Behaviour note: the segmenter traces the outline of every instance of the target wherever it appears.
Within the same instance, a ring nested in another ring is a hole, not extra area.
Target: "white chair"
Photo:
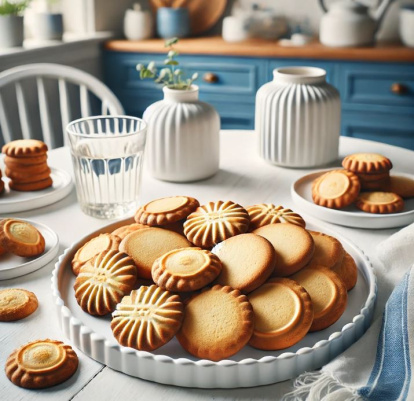
[[[57,64],[41,63],[24,65],[7,70],[0,73],[0,145],[16,139],[41,139],[52,149],[66,144],[66,135],[65,130],[68,123],[75,119],[97,114],[106,115],[124,115],[123,106],[109,88],[92,75],[72,67]]]

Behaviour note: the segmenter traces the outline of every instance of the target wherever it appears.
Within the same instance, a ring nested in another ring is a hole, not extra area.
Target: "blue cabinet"
[[[337,60],[281,59],[223,56],[180,55],[180,66],[189,74],[199,72],[199,78],[196,83],[200,88],[200,99],[210,103],[216,108],[221,117],[221,125],[223,129],[254,129],[255,95],[259,87],[272,79],[273,69],[286,66],[305,65],[320,67],[327,71],[327,80],[340,91],[342,104],[342,135],[375,140],[409,148],[414,150],[414,65],[409,63],[351,62]],[[165,57],[161,54],[127,53],[105,50],[104,55],[104,72],[105,82],[119,98],[128,114],[140,116],[151,103],[162,99],[162,90],[149,80],[140,80],[135,66],[140,63],[146,64],[153,60],[161,69]]]

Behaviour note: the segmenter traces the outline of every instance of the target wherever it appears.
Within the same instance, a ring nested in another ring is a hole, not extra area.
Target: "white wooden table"
[[[257,155],[255,133],[247,131],[224,131],[221,135],[221,168],[219,173],[208,180],[194,183],[177,184],[158,181],[143,173],[141,203],[168,195],[188,195],[198,198],[201,204],[216,200],[231,200],[246,206],[257,203],[271,202],[296,209],[289,194],[292,182],[311,170],[280,168],[267,164]],[[15,386],[7,379],[2,368],[0,374],[0,400],[19,400],[165,400],[185,401],[190,400],[278,400],[290,387],[290,382],[254,388],[227,390],[195,389],[172,387],[133,378],[108,368],[93,360],[77,350],[80,362],[78,371],[71,379],[60,385],[39,391],[25,390]],[[35,272],[19,278],[0,282],[0,288],[19,287],[33,291],[39,299],[39,308],[32,316],[20,321],[0,324],[0,364],[3,368],[7,357],[16,347],[37,339],[51,338],[66,341],[57,323],[50,287],[51,273],[54,267],[54,262]],[[84,215],[77,204],[75,190],[68,197],[50,206],[30,211],[12,214],[18,218],[29,219],[46,224],[56,232],[60,239],[60,254],[75,241],[88,233],[110,223]],[[387,156],[393,161],[396,171],[414,173],[414,152],[380,143],[341,137],[340,157],[359,151],[378,152]],[[366,252],[375,266],[377,262],[374,251],[376,244],[388,237],[399,229],[375,230],[355,229],[323,223],[328,227],[350,239]],[[72,172],[69,149],[61,148],[49,152],[49,165]]]

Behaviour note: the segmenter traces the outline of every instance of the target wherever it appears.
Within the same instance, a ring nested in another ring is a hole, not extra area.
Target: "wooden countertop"
[[[179,44],[175,46],[178,51],[183,54],[212,55],[233,56],[291,58],[322,59],[365,61],[400,62],[414,62],[414,49],[406,47],[398,43],[381,43],[371,47],[349,48],[334,48],[324,46],[317,41],[311,43],[307,45],[298,47],[293,47],[279,46],[278,41],[274,41],[259,39],[250,39],[245,41],[233,43],[226,42],[219,36],[207,37],[180,39]],[[113,40],[106,42],[105,49],[115,51],[126,52],[149,53],[165,53],[164,39],[150,39],[140,41],[118,40]]]

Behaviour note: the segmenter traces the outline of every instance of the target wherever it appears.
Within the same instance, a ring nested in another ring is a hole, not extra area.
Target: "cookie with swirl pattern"
[[[197,208],[193,213],[189,215],[184,225],[184,233],[188,240],[197,246],[204,248],[210,248],[219,243],[233,236],[244,233],[248,230],[250,219],[248,212],[240,205],[231,201],[218,201],[216,202],[210,202]]]
[[[114,250],[108,250],[100,253],[82,267],[74,283],[75,296],[78,303],[83,310],[92,315],[105,315],[114,311],[118,302],[120,302],[123,296],[129,294],[134,287],[137,277],[137,270],[132,258],[125,254]]]

